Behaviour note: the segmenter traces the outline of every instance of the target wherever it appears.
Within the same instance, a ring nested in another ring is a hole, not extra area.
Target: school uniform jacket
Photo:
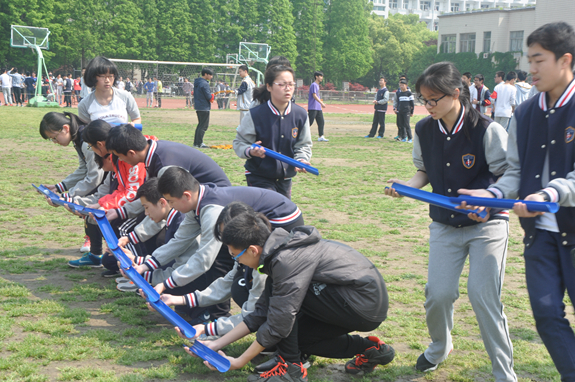
[[[387,110],[388,105],[389,95],[388,89],[385,87],[378,90],[375,96],[375,100],[378,103],[374,104],[374,109],[379,112],[386,112]]]
[[[575,81],[572,81],[553,107],[548,107],[547,94],[543,92],[521,104],[515,111],[509,127],[509,146],[507,154],[508,169],[498,182],[488,189],[498,198],[522,199],[541,190],[549,196],[550,201],[560,203],[560,210],[554,215],[563,240],[562,245],[569,246],[575,244],[575,151],[574,147],[575,127]],[[535,238],[536,218],[520,218],[520,222],[526,233],[524,241],[528,247]]]
[[[414,140],[413,157],[414,164],[417,169],[426,173],[434,193],[451,197],[458,196],[457,190],[461,188],[472,189],[489,187],[507,168],[506,158],[507,140],[507,134],[501,126],[482,115],[476,127],[468,129],[470,135],[469,139],[463,130],[463,125],[467,122],[466,109],[463,105],[458,119],[451,132],[447,132],[440,120],[434,120],[429,116],[416,124]],[[478,223],[468,218],[466,214],[454,212],[434,205],[429,205],[430,217],[434,221],[457,227],[470,226]],[[491,219],[504,219],[508,220],[509,214],[506,210],[491,210]]]
[[[164,240],[164,244],[173,238],[177,230],[184,218],[184,214],[174,209],[171,209],[168,214],[167,218],[156,224],[166,229]],[[145,242],[158,233],[156,232],[152,234],[146,231],[147,227],[142,221],[131,231],[126,234],[132,244],[136,244],[141,242]],[[150,256],[139,256],[133,261],[138,265],[144,264],[149,257]]]
[[[76,196],[85,196],[91,193],[102,183],[104,176],[104,171],[100,169],[94,159],[95,154],[92,150],[88,149],[88,144],[82,140],[81,135],[84,126],[80,126],[77,135],[77,139],[73,143],[75,149],[78,155],[79,166],[73,173],[69,175],[62,181],[55,185],[60,194],[66,192],[65,197],[72,198]]]
[[[76,196],[72,198],[68,197],[67,196],[66,201],[74,203],[83,206],[85,206],[98,203],[100,199],[111,194],[117,189],[118,185],[118,180],[113,172],[106,172],[104,178],[103,182],[97,188],[96,192],[86,196]]]
[[[268,275],[265,290],[256,304],[254,312],[244,318],[244,322],[252,333],[257,331],[256,336],[258,343],[265,347],[276,344],[289,335],[310,285],[315,283],[333,285],[351,309],[370,322],[379,322],[386,319],[388,307],[388,298],[384,279],[374,265],[360,253],[345,244],[322,239],[316,228],[311,226],[302,226],[294,228],[290,233],[280,228],[273,231],[264,246],[260,261],[259,271]]]
[[[412,93],[408,89],[404,92],[401,91],[396,93],[397,105],[394,105],[395,110],[400,113],[412,115],[414,111],[414,98]]]
[[[251,157],[249,151],[253,143],[260,140],[262,146],[270,149],[297,160],[310,161],[312,144],[308,116],[306,110],[291,101],[282,115],[271,102],[267,102],[253,108],[242,120],[233,143],[234,150],[239,157],[247,160],[245,164],[246,174],[253,174],[267,178],[278,179],[291,178],[296,175],[295,167],[291,166],[267,156],[265,158]]]
[[[202,184],[199,190],[197,209],[188,213],[174,237],[168,244],[154,251],[152,258],[146,261],[149,270],[154,270],[183,254],[190,249],[190,242],[194,240],[201,235],[198,249],[189,257],[186,264],[175,269],[171,277],[164,281],[166,288],[171,289],[188,284],[209,270],[215,261],[222,243],[215,238],[213,230],[219,216],[224,207],[233,201],[240,201],[249,205],[257,212],[261,212],[276,226],[286,225],[301,217],[301,212],[297,206],[284,196],[274,191],[250,187],[226,187],[220,188],[213,184]]]

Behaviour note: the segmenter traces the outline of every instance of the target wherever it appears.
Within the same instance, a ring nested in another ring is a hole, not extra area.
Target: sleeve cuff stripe
[[[150,271],[145,271],[143,275],[144,279],[149,283],[151,283],[152,279],[152,272]]]
[[[131,241],[135,244],[139,243],[139,241],[137,235],[136,236],[135,232],[130,232],[129,236]]]
[[[159,264],[152,259],[148,259],[145,264],[152,270],[158,269],[159,268]]]
[[[497,199],[502,199],[503,197],[503,196],[502,192],[498,189],[494,187],[491,187],[487,189],[487,190],[495,195]]]
[[[542,190],[547,193],[549,195],[550,199],[551,202],[556,203],[559,201],[559,194],[557,190],[555,188],[551,187],[548,187]]]
[[[165,282],[167,288],[173,289],[177,287],[177,286],[172,277],[169,277]]]
[[[206,331],[209,336],[217,336],[216,322],[213,322],[206,325]]]

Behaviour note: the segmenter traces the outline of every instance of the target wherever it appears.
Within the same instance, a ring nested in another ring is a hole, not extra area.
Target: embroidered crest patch
[[[292,136],[293,138],[297,138],[298,133],[298,129],[299,128],[296,127],[292,128]]]
[[[462,161],[465,168],[469,169],[473,167],[475,163],[475,155],[470,154],[466,154],[462,156]]]
[[[567,127],[565,131],[565,142],[568,143],[572,142],[575,136],[575,128],[571,127]]]

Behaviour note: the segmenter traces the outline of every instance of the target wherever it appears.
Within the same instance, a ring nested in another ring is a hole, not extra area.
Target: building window
[[[484,37],[483,52],[490,52],[491,46],[491,33],[490,31],[488,32],[484,32]]]
[[[385,6],[374,6],[373,9],[375,11],[385,11]]]
[[[458,12],[460,8],[459,7],[459,3],[452,3],[451,6],[451,12]]]
[[[467,33],[465,34],[460,34],[460,52],[475,52],[475,41],[476,37],[475,33]]]
[[[433,27],[433,31],[438,31],[438,23],[439,22],[435,21]]]
[[[425,11],[430,10],[430,1],[420,1],[420,10],[421,10]]]
[[[444,53],[455,53],[456,49],[456,35],[442,35],[441,40],[441,47],[442,45],[441,51]]]
[[[490,7],[489,4],[481,4],[481,9],[488,9]]]
[[[510,33],[510,51],[522,52],[523,50],[523,41],[524,31],[513,31],[511,32]]]
[[[434,7],[435,7],[435,11],[439,11],[440,5],[438,1],[436,1]]]
[[[402,8],[404,9],[408,9],[409,7],[409,0],[401,0],[402,2]]]
[[[466,6],[466,11],[471,11],[472,9],[472,8],[471,4],[467,3]]]
[[[389,3],[390,10],[391,9],[397,9],[398,7],[398,0],[390,0]]]

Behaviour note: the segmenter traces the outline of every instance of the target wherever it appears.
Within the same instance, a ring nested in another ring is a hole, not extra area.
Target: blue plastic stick
[[[143,128],[142,124],[134,124],[134,127],[139,130],[142,131],[142,127]],[[115,126],[119,126],[124,124],[121,123],[110,123],[110,125]]]
[[[319,174],[319,170],[316,168],[279,153],[272,150],[256,144],[252,144],[250,148],[262,148],[265,150],[265,154],[270,157],[277,160],[281,161],[295,167],[300,168],[306,169],[306,171],[317,176]]]
[[[545,212],[556,213],[559,209],[559,203],[529,201],[506,199],[484,198],[460,195],[462,196],[449,198],[450,202],[460,204],[465,201],[467,205],[476,206],[482,206],[492,208],[512,209],[515,203],[519,202],[526,203],[528,211]]]
[[[454,208],[460,204],[451,203],[448,197],[441,195],[428,192],[407,186],[395,183],[394,182],[391,186],[398,194],[422,201],[431,204],[463,214],[476,213],[479,217],[483,218],[487,216],[487,211],[478,212],[477,210],[472,210],[458,209]]]
[[[219,371],[223,373],[229,370],[230,366],[230,361],[216,352],[206,346],[199,341],[195,341],[193,345],[189,347],[191,351],[199,357],[207,361]]]

